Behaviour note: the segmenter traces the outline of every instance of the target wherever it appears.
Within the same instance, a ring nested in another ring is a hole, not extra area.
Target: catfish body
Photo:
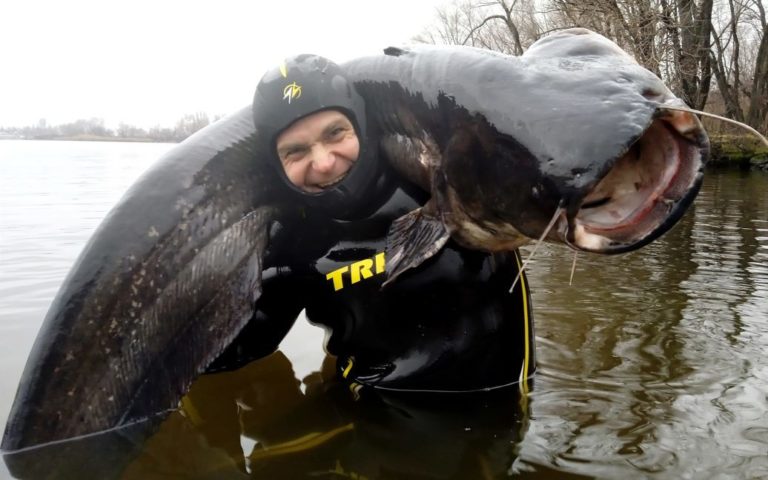
[[[550,218],[561,209],[565,213],[550,238],[589,250],[637,248],[670,227],[695,195],[706,150],[699,123],[663,111],[664,102],[673,100],[658,79],[637,65],[609,41],[580,30],[535,45],[522,57],[509,57],[475,49],[427,47],[356,60],[343,65],[366,102],[369,116],[387,158],[405,177],[433,194],[428,205],[394,223],[386,271],[391,279],[437,252],[450,235],[469,248],[493,251],[513,248],[542,234]],[[206,369],[252,319],[259,296],[271,223],[284,206],[276,178],[265,160],[272,145],[257,135],[248,107],[195,134],[166,155],[132,187],[99,227],[72,269],[47,314],[24,371],[1,445],[9,451],[106,430],[175,408],[193,380]],[[624,212],[667,206],[673,192],[678,198],[659,216]],[[649,162],[635,146],[650,134],[641,150],[654,153]],[[648,183],[634,193],[622,194],[628,184]],[[653,147],[656,137],[678,150]],[[666,180],[674,169],[676,181]],[[659,117],[670,121],[655,126]],[[616,212],[618,227],[610,223]]]
[[[522,57],[512,57],[472,48],[421,46],[408,50],[390,49],[388,55],[351,61],[346,67],[369,102],[370,114],[381,128],[382,142],[391,162],[407,177],[432,193],[432,199],[424,208],[393,226],[388,264],[390,279],[425,260],[451,236],[467,247],[490,251],[511,250],[543,235],[579,250],[603,253],[620,253],[640,248],[671,228],[691,203],[699,189],[709,151],[707,135],[695,116],[675,110],[684,106],[661,81],[605,37],[581,28],[556,33],[534,44]]]

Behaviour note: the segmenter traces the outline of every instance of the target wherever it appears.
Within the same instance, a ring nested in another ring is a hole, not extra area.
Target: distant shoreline
[[[127,137],[105,136],[81,134],[83,135],[65,136],[39,136],[33,137],[11,136],[4,136],[0,135],[0,140],[41,140],[64,141],[92,141],[115,142],[151,143],[179,143],[172,141],[161,141],[145,137]]]
[[[732,135],[714,134],[710,136],[712,145],[710,159],[707,167],[714,168],[726,167],[731,168],[768,170],[768,149],[751,136],[745,135]],[[147,143],[180,143],[170,140],[163,141],[145,137],[132,137],[104,136],[89,134],[83,134],[67,136],[45,136],[25,137],[0,134],[0,140],[41,140],[64,141],[89,141],[112,142]]]

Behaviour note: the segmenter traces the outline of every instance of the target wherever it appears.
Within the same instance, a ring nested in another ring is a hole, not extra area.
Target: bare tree
[[[198,112],[194,114],[187,114],[177,121],[174,131],[174,136],[175,140],[179,141],[183,140],[197,131],[210,124],[210,120],[207,114],[203,112]]]
[[[768,87],[768,26],[766,22],[766,12],[761,0],[753,0],[753,4],[757,11],[761,29],[760,34],[759,47],[755,63],[753,74],[752,88],[749,94],[749,106],[746,120],[748,124],[756,128],[762,128],[764,132],[768,130]]]
[[[418,39],[425,42],[470,45],[518,55],[545,32],[570,27],[585,27],[605,35],[634,56],[639,63],[663,78],[673,91],[694,109],[713,107],[733,119],[742,120],[759,129],[765,129],[768,113],[768,30],[764,0],[456,0],[452,4],[439,10],[438,22]]]
[[[741,94],[741,51],[738,30],[742,10],[734,0],[728,0],[728,12],[713,16],[712,36],[714,49],[710,52],[711,62],[717,85],[717,90],[722,100],[726,115],[734,120],[743,121],[744,116],[740,98]],[[716,23],[721,23],[717,27]]]
[[[494,50],[514,55],[521,55],[525,48],[539,38],[541,30],[532,0],[497,0],[491,1],[457,0],[446,6],[438,9],[436,24],[417,37],[416,41],[455,45],[467,45]]]
[[[514,0],[510,3],[505,0],[498,0],[494,2],[503,12],[503,14],[494,14],[486,16],[480,23],[469,32],[468,38],[485,25],[490,22],[499,21],[503,22],[512,40],[511,48],[514,55],[522,55],[523,49],[520,39],[520,34],[513,16],[513,9],[519,0]],[[492,1],[481,5],[484,6],[493,6]]]
[[[143,129],[130,124],[121,121],[117,129],[117,136],[123,138],[147,138],[147,132]]]
[[[678,93],[686,103],[697,109],[703,109],[709,93],[711,74],[711,21],[713,0],[702,0],[698,6],[694,0],[678,0],[677,4],[678,24],[680,44],[673,47],[679,49],[679,63],[677,67],[681,84],[681,89]]]
[[[713,72],[715,76],[718,95],[722,102],[722,108],[727,116],[736,120],[743,121],[758,129],[766,130],[766,104],[768,104],[768,84],[766,80],[768,73],[768,49],[766,38],[765,8],[760,0],[728,0],[722,10],[713,15],[713,27],[712,31],[713,47],[711,54]]]

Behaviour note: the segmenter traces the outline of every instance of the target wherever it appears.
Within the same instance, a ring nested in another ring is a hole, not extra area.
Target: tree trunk
[[[750,101],[746,120],[749,125],[757,129],[768,129],[765,125],[768,112],[768,25],[765,21],[765,14],[764,9],[760,8],[762,24],[762,36],[755,64],[753,77],[754,76],[750,97]],[[762,7],[760,6],[758,0],[758,7]]]
[[[678,13],[681,43],[679,71],[680,69],[681,96],[692,108],[699,109],[703,108],[708,96],[711,77],[710,51],[711,19],[713,0],[703,0],[698,11],[694,0],[680,0],[678,4]]]
[[[714,48],[711,52],[710,62],[712,66],[719,91],[724,103],[725,113],[728,118],[739,121],[744,121],[744,114],[741,106],[740,55],[740,46],[737,27],[740,20],[735,8],[733,0],[729,0],[730,18],[729,22],[723,27],[723,31],[719,33],[712,28],[713,34]],[[723,44],[726,31],[730,31],[732,44],[731,67],[733,83],[729,81],[729,70],[725,64],[726,48]]]

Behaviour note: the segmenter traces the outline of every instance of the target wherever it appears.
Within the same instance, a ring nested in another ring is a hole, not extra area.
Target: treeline
[[[0,128],[0,138],[47,139],[96,140],[135,141],[158,142],[179,142],[213,122],[206,113],[199,112],[194,114],[187,114],[177,121],[174,127],[157,126],[147,129],[121,122],[116,129],[107,128],[103,119],[99,118],[80,119],[73,122],[59,125],[49,125],[46,120],[42,119],[34,126]],[[220,117],[214,117],[214,121]]]
[[[638,62],[661,77],[674,93],[694,108],[720,114],[748,124],[765,134],[768,130],[768,29],[765,0],[457,0],[438,11],[436,23],[417,39],[429,43],[464,44],[519,55],[533,42],[552,31],[573,27],[585,27],[605,35],[635,57]]]

